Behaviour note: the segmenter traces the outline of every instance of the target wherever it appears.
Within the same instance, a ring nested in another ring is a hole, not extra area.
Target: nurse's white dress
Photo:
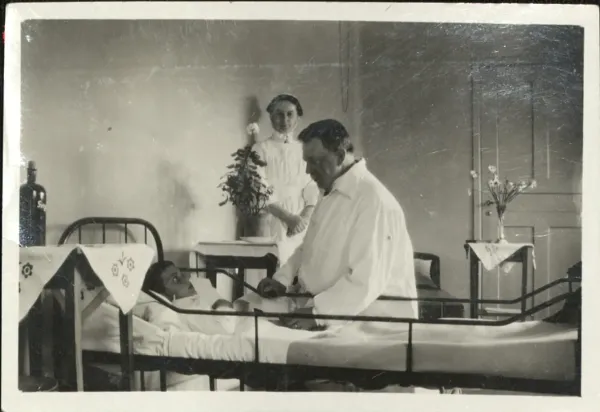
[[[306,206],[316,206],[319,195],[319,189],[313,180],[306,172],[306,165],[302,156],[302,143],[288,135],[274,133],[271,137],[263,141],[255,143],[254,149],[267,164],[265,168],[258,168],[265,184],[273,188],[273,195],[269,202],[277,204],[290,213],[299,215]],[[273,237],[278,245],[278,249],[280,265],[283,265],[301,243],[305,235],[306,229],[302,232],[290,237],[287,235],[288,229],[287,225],[276,217],[269,214],[263,222],[267,227],[263,229]]]

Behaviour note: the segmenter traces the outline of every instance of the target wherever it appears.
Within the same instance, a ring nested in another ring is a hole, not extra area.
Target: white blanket
[[[271,363],[354,368],[375,370],[406,371],[408,333],[406,329],[388,329],[366,323],[353,323],[337,329],[318,332],[294,330],[279,326],[264,318],[236,317],[235,332],[227,334],[210,334],[186,331],[180,328],[161,329],[139,319],[134,320],[134,353],[187,358],[254,362],[256,358],[255,326],[258,325],[258,353],[261,363]],[[574,355],[577,332],[573,327],[536,321],[529,321],[499,327],[479,325],[466,326],[415,324],[413,334],[413,371],[419,372],[470,373],[518,378],[564,380],[571,380],[575,375]],[[113,329],[92,335],[85,333],[83,347],[87,349],[119,352],[118,321],[115,307]],[[271,301],[269,311],[277,311],[277,305],[287,305],[281,301]],[[87,322],[97,322],[92,316]]]

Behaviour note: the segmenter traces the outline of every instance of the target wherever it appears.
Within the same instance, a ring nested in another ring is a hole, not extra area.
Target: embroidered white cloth
[[[278,247],[275,241],[256,242],[252,242],[241,240],[236,241],[201,242],[200,242],[193,247],[193,253],[202,256],[225,256],[248,257],[262,257],[270,253],[278,257]]]
[[[19,311],[20,319],[24,318],[46,285],[72,253],[82,253],[88,261],[90,267],[114,299],[122,311],[126,313],[130,311],[136,303],[145,275],[155,256],[155,250],[144,244],[104,244],[100,245],[74,245],[48,246],[21,248],[19,262],[20,277],[19,282]],[[86,297],[82,296],[82,300],[89,302],[97,292]]]
[[[469,243],[470,249],[476,254],[486,270],[491,271],[499,266],[506,273],[510,272],[514,265],[514,262],[504,262],[509,258],[523,248],[528,247],[532,247],[532,261],[534,269],[535,267],[535,256],[533,243],[503,243],[480,242],[476,243]]]

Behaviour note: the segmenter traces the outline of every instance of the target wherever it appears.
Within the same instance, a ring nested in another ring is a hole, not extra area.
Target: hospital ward
[[[18,386],[22,392],[236,391],[293,392],[383,392],[469,396],[475,394],[581,396],[582,197],[583,155],[583,29],[576,26],[269,20],[30,20],[21,24],[20,157],[9,157],[5,133],[4,167],[21,174],[13,196],[2,203],[18,210],[18,263],[3,275],[18,279]]]

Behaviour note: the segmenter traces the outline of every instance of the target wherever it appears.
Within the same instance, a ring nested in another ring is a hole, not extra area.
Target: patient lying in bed
[[[208,280],[186,273],[182,273],[172,261],[156,262],[150,267],[144,280],[143,289],[152,291],[160,295],[177,307],[184,309],[201,310],[233,311],[233,305],[219,294],[212,286]],[[136,315],[149,322],[160,327],[164,330],[172,329],[191,332],[199,332],[210,335],[219,334],[230,334],[234,332],[236,321],[236,317],[192,314],[179,314],[155,301],[138,304],[134,310]]]

